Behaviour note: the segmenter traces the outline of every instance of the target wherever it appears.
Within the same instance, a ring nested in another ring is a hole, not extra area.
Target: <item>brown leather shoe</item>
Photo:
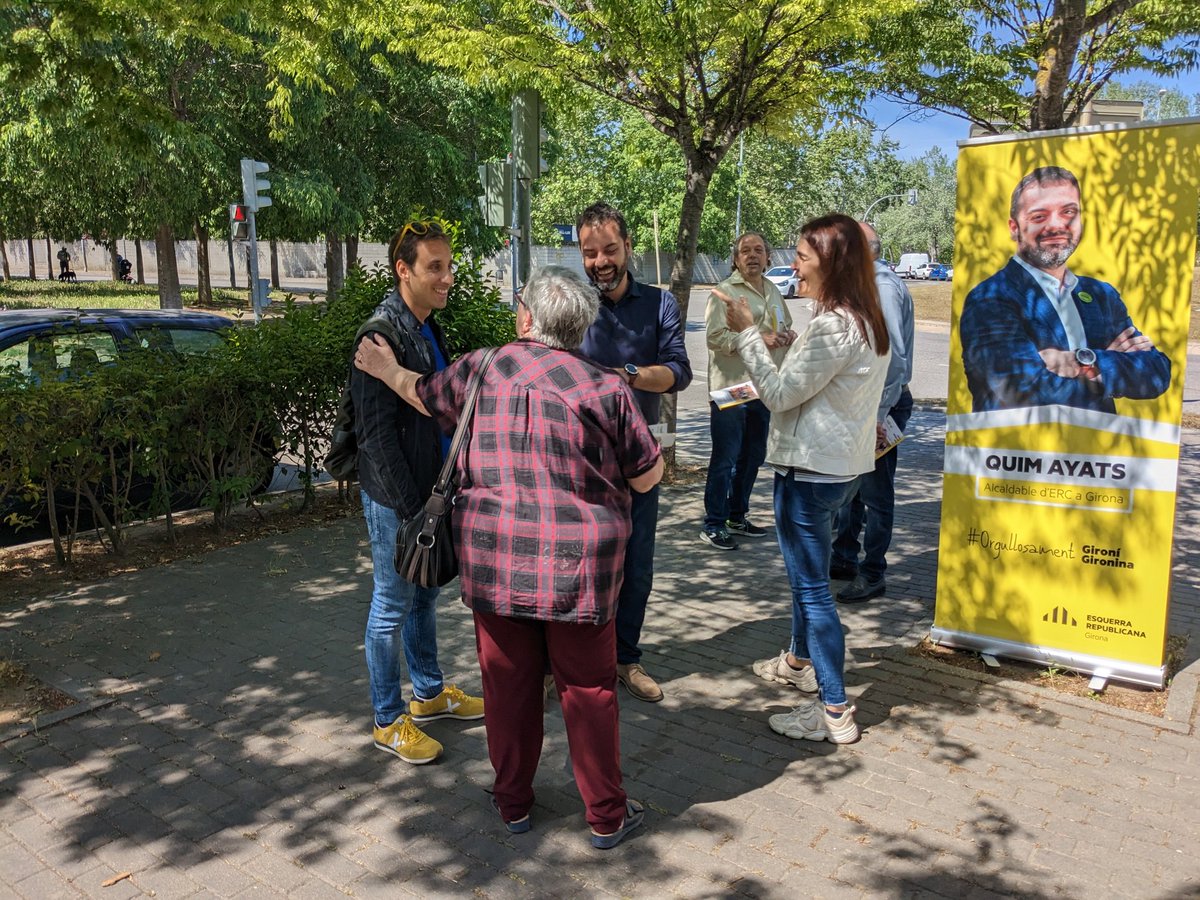
[[[638,662],[633,664],[617,664],[617,670],[618,678],[633,697],[648,702],[660,702],[664,696],[663,692],[653,678],[647,674],[643,667]]]

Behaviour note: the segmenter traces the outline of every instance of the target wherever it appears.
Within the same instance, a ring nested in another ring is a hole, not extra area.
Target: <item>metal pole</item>
[[[735,226],[733,238],[735,242],[742,233],[741,221],[742,199],[742,189],[744,154],[744,132],[740,137],[740,142],[737,172],[737,198],[736,205]]]
[[[659,221],[657,209],[653,213],[654,244],[655,248],[656,285],[661,287],[662,282],[661,275],[661,266],[659,236]]]
[[[256,223],[256,213],[252,210],[248,210],[248,249],[250,272],[250,295],[256,324],[261,323],[262,311],[259,303],[258,288],[259,270],[257,248]]]
[[[231,224],[231,232],[227,239],[227,249],[229,265],[230,279],[230,289],[236,289],[236,270],[233,246],[232,229],[232,222]]]

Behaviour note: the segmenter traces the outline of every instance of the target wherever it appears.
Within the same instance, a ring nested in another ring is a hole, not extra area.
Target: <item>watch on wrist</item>
[[[627,377],[627,383],[631,385],[635,382],[639,374],[639,370],[637,366],[631,363],[626,363],[623,368],[624,371]]]
[[[1097,358],[1095,351],[1090,348],[1078,348],[1074,352],[1074,357],[1077,364],[1083,373],[1089,377],[1095,374]]]

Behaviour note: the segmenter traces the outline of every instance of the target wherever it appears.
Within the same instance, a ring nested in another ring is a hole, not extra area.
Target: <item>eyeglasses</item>
[[[428,221],[414,221],[406,224],[402,229],[397,244],[403,241],[406,236],[411,233],[418,237],[422,237],[428,233],[433,223]]]

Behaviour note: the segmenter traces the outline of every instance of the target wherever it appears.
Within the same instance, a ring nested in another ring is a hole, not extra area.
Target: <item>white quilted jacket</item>
[[[736,345],[763,403],[772,413],[766,461],[773,466],[800,468],[831,475],[856,475],[873,469],[875,460],[876,416],[890,356],[878,357],[849,314],[836,311],[816,315],[777,369],[756,327],[739,333]]]

